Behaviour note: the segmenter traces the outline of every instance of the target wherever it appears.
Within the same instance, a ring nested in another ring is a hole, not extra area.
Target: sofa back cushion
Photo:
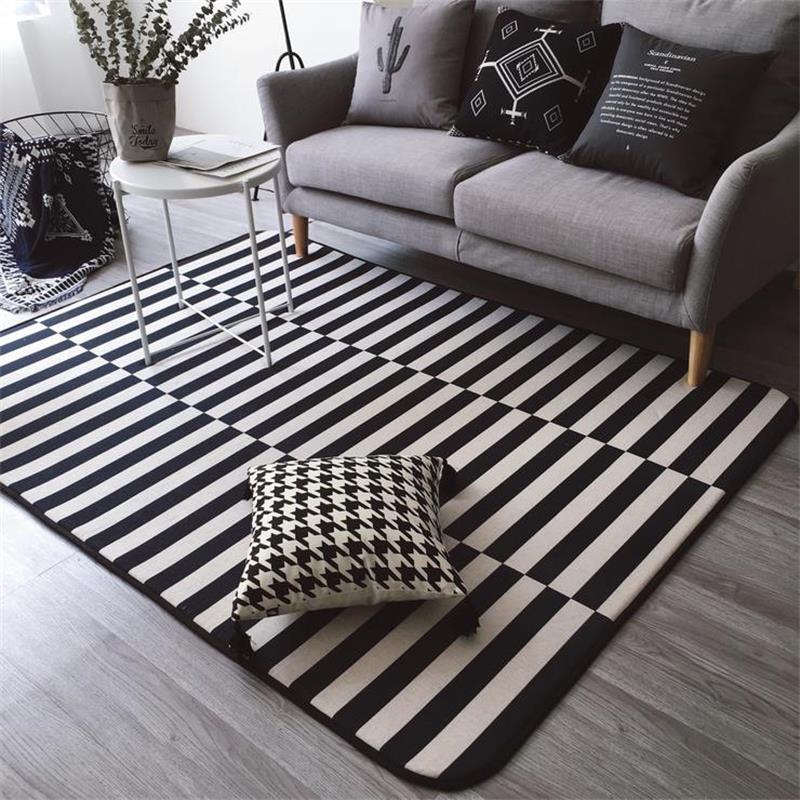
[[[528,15],[562,22],[596,24],[600,16],[600,0],[476,0],[474,14],[464,61],[462,86],[464,90],[475,78],[476,71],[484,53],[497,16],[499,7],[502,6]]]
[[[786,49],[797,39],[798,25],[798,3],[794,0],[770,0],[764,3],[756,0],[620,0],[604,0],[602,7],[602,23],[626,22],[648,33],[692,46],[722,50],[746,52],[778,51]]]
[[[775,136],[798,111],[798,42],[800,6],[796,0],[671,0],[604,0],[602,7],[602,23],[626,22],[651,34],[692,46],[723,50],[757,53],[770,51],[778,54],[722,143],[719,156],[720,165],[725,166],[744,152],[757,147]]]

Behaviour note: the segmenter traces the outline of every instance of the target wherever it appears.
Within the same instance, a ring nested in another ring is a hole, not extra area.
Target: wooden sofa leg
[[[303,216],[296,215],[292,215],[292,223],[295,246],[295,252],[297,256],[302,257],[307,256],[308,250],[308,218]]]
[[[692,387],[700,386],[704,381],[708,368],[712,351],[715,332],[713,328],[707,332],[692,330],[690,334],[689,364],[687,378],[688,385]]]

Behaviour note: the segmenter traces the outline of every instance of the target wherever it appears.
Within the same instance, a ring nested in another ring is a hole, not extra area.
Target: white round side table
[[[266,314],[285,310],[293,312],[291,285],[277,176],[281,167],[281,156],[277,150],[264,155],[264,163],[231,178],[216,178],[155,162],[128,163],[117,158],[110,164],[110,172],[138,324],[145,364],[150,365],[152,360],[123,206],[123,192],[161,200],[179,308],[187,307],[204,318],[213,325],[263,356],[268,367],[272,366],[268,327]],[[263,339],[263,349],[257,347],[214,319],[183,297],[168,206],[168,200],[207,198],[240,192],[243,196],[249,230],[256,295]],[[277,203],[277,220],[286,292],[286,302],[266,310],[263,291],[250,189],[272,179]]]

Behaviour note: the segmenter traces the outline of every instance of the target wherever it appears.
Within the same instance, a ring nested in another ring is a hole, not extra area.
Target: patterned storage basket
[[[44,113],[19,117],[0,123],[0,128],[5,127],[24,140],[28,140],[45,136],[69,137],[91,133],[95,135],[98,140],[100,166],[104,183],[110,187],[109,167],[116,154],[107,117],[104,113],[81,111],[64,111],[60,112]]]
[[[106,116],[100,113],[69,111],[15,118],[0,124],[0,308],[15,312],[36,311],[61,302],[79,292],[90,274],[109,263],[114,257],[116,216],[110,184],[109,167],[115,152]]]

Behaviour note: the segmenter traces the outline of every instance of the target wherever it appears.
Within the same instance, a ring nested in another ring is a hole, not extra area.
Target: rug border
[[[792,423],[781,431],[776,430],[759,443],[760,448],[754,455],[752,471],[734,481],[720,500],[647,583],[616,620],[609,620],[607,631],[583,657],[576,661],[561,689],[509,739],[510,745],[502,755],[455,779],[433,778],[416,773],[386,760],[379,751],[340,728],[332,718],[326,716],[310,703],[294,696],[289,689],[268,674],[264,674],[236,655],[191,619],[182,615],[179,610],[105,557],[58,523],[50,519],[27,500],[0,480],[0,492],[15,502],[56,533],[76,545],[79,550],[149,599],[219,652],[252,674],[363,754],[396,776],[413,784],[440,790],[451,791],[466,789],[484,782],[505,767],[553,710],[574,687],[596,658],[611,642],[628,621],[651,595],[654,590],[707,529],[796,424],[798,419],[798,404],[789,396],[782,392],[793,408]],[[247,239],[247,233],[179,260],[179,265],[224,249]],[[114,290],[129,280],[123,280],[87,297],[95,297]],[[4,329],[0,334],[37,321],[38,315]],[[164,264],[141,274],[139,278],[171,266]],[[42,314],[55,313],[58,309],[43,309]],[[337,248],[329,248],[347,254]],[[401,271],[383,267],[394,272]],[[470,295],[483,299],[480,295]]]

